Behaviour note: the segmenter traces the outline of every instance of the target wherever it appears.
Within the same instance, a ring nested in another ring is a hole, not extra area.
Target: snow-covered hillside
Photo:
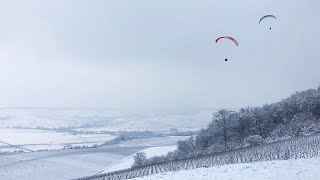
[[[133,154],[111,165],[99,172],[99,174],[125,169],[130,168],[133,164],[134,163]],[[178,148],[175,146],[161,146],[157,147],[152,147],[141,150],[140,152],[144,152],[148,158],[155,156],[166,155],[168,152],[176,150]]]
[[[319,180],[320,176],[320,158],[315,158],[313,159],[300,159],[281,161],[271,161],[250,163],[238,164],[233,164],[218,166],[207,168],[202,168],[190,170],[186,170],[170,172],[137,178],[134,180],[156,180],[160,179],[165,180],[226,180],[289,180]]]
[[[78,178],[84,176],[88,176],[94,174],[99,170],[122,159],[131,154],[142,149],[142,147],[124,147],[120,148],[114,147],[106,147],[102,148],[76,149],[71,149],[55,151],[48,151],[25,153],[10,155],[6,155],[0,156],[0,180],[21,180],[57,180]]]

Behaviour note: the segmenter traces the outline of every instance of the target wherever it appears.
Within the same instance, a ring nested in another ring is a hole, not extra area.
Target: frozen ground
[[[110,147],[108,148],[99,148],[71,150],[49,151],[25,153],[13,155],[9,155],[0,157],[0,174],[1,180],[21,179],[26,180],[55,179],[53,180],[62,179],[68,179],[91,175],[95,173],[99,170],[122,159],[146,147],[123,147],[119,148],[115,147]]]
[[[319,157],[314,159],[302,159],[282,161],[277,161],[257,162],[253,163],[237,164],[218,166],[207,168],[202,168],[190,170],[185,170],[173,172],[170,172],[137,178],[135,180],[159,180],[157,179],[166,180],[229,180],[320,180],[320,161]]]
[[[105,173],[119,170],[129,168],[133,165],[134,161],[133,156],[135,154],[133,154],[109,166],[101,171],[97,172],[100,173]],[[173,146],[168,146],[152,147],[141,150],[140,152],[142,152],[146,153],[147,158],[154,156],[166,155],[168,152],[176,150],[177,147],[175,145]]]
[[[88,146],[92,146],[95,144],[101,144],[116,137],[106,134],[101,134],[79,135],[75,135],[68,133],[60,133],[52,131],[43,130],[25,129],[0,128],[0,152],[12,151],[17,150],[31,151],[44,150],[46,149],[51,150],[62,149],[63,147],[74,146],[81,146],[85,145]]]
[[[168,146],[176,144],[179,140],[185,140],[189,138],[189,136],[170,136],[166,137],[160,137],[152,138],[140,139],[136,139],[124,142],[119,145],[121,146]]]
[[[175,145],[177,141],[184,137],[163,137],[159,138],[151,138],[137,141],[136,144],[129,141],[122,144],[111,145],[100,148],[72,149],[53,151],[47,151],[24,153],[11,155],[9,154],[0,154],[0,180],[14,180],[18,179],[29,180],[55,179],[53,180],[68,179],[89,176],[95,174],[99,171],[119,162],[124,162],[120,167],[126,167],[130,166],[127,160],[125,163],[124,159],[129,159],[135,153],[144,149],[146,149],[146,153],[150,156],[173,149],[172,145]],[[162,147],[156,148],[158,142],[159,146],[166,143],[169,147]],[[150,146],[146,146],[147,143]]]

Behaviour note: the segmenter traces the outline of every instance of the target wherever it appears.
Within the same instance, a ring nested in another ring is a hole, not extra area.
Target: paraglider
[[[228,39],[232,41],[233,41],[236,46],[239,46],[238,42],[232,37],[230,36],[224,36],[217,38],[215,41],[217,44],[220,39]]]
[[[260,25],[262,21],[268,18],[271,18],[276,19],[276,16],[274,15],[266,15],[262,17],[261,17],[259,21],[259,23]],[[273,28],[270,27],[269,29],[271,30]]]
[[[217,43],[222,39],[230,40],[231,41],[237,46],[239,46],[239,45],[238,41],[234,38],[230,36],[222,36],[218,38],[214,41]],[[278,18],[274,15],[270,14],[266,15],[265,15],[259,19],[259,24],[262,24],[263,21],[270,18],[272,19],[276,19]],[[225,58],[225,61],[228,61],[228,58]],[[271,26],[269,29],[272,30]]]
[[[239,46],[239,42],[238,44],[237,40],[230,36],[222,36],[218,38],[214,41],[217,43],[222,39],[226,39],[230,40],[237,46]],[[226,61],[228,61],[227,57],[225,60]]]

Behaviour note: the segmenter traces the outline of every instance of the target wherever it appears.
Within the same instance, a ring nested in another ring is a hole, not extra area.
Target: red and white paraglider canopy
[[[237,45],[235,46],[239,46],[239,44],[233,37],[229,36],[224,36],[217,38],[215,41],[217,44],[220,39],[228,39],[232,41]]]

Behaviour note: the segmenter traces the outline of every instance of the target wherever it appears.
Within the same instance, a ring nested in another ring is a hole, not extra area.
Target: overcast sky
[[[61,0],[39,1],[29,0],[0,0],[0,106],[88,107],[149,108],[186,108],[219,107],[234,108],[251,105],[260,105],[277,101],[295,92],[320,86],[320,19],[320,0],[200,0]],[[213,40],[222,35],[229,35],[237,39],[240,45],[236,47],[231,41],[223,40],[216,45]],[[277,20],[269,19],[258,25],[259,18],[267,14],[276,14]],[[229,61],[225,62],[226,57]]]

